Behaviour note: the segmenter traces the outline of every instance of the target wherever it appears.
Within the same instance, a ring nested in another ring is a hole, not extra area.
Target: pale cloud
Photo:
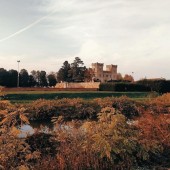
[[[0,39],[0,43],[7,40],[12,38],[26,31],[34,26],[47,18],[55,12],[56,11],[52,11],[52,12],[45,16],[44,16],[37,20],[25,27],[21,29],[14,33],[13,33],[10,35],[4,38]]]
[[[34,69],[43,69],[49,71],[57,71],[66,59],[71,63],[76,56],[80,56],[88,68],[92,62],[101,62],[107,64],[118,64],[118,72],[127,73],[134,73],[136,79],[143,77],[163,77],[170,78],[168,63],[170,62],[169,51],[170,36],[169,32],[170,28],[170,0],[159,0],[61,0],[31,0],[27,1],[19,0],[3,0],[0,9],[0,18],[2,25],[0,28],[0,39],[4,41],[0,43],[0,60],[3,67],[10,68],[15,61],[20,57],[22,66],[29,70]],[[7,59],[3,58],[8,55]]]

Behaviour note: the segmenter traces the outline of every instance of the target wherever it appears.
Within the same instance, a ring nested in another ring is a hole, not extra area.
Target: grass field
[[[149,93],[147,92],[117,92],[99,91],[8,91],[10,92],[5,92],[6,96],[6,99],[9,100],[14,103],[26,103],[39,99],[52,99],[71,98],[76,98],[91,99],[96,98],[111,97],[115,97],[126,96],[135,99],[144,99],[148,97]]]

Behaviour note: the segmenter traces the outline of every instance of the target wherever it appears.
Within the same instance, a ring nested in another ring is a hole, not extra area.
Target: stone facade
[[[92,89],[90,88],[94,89],[98,89],[99,87],[100,82],[87,82],[77,83],[73,83],[69,82],[71,83],[65,82],[61,83],[57,83],[55,87],[56,88],[65,88],[63,89],[67,88],[72,89],[77,88],[81,89],[85,88]]]
[[[93,80],[96,80],[102,82],[106,82],[110,80],[117,80],[117,65],[106,65],[106,70],[103,70],[103,68],[104,64],[102,63],[92,63],[92,69],[94,74],[93,76]]]

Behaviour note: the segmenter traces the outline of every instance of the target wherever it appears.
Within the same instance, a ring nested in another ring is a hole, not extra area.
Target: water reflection
[[[31,135],[35,133],[35,131],[32,127],[31,125],[22,125],[20,129],[21,133],[19,135],[20,138],[23,138],[29,135]]]
[[[45,120],[47,121],[30,121],[30,124],[29,125],[27,124],[21,126],[20,130],[21,132],[19,136],[20,138],[24,138],[35,133],[36,132],[51,133],[55,131],[55,132],[59,130],[62,130],[68,133],[72,133],[75,127],[78,128],[80,126],[78,122],[78,126],[77,127],[75,123],[72,123],[75,121],[72,121],[64,123],[60,123],[56,125],[55,125],[49,120]]]
[[[47,121],[30,121],[30,124],[29,125],[27,124],[22,125],[20,129],[21,133],[19,135],[20,138],[23,138],[29,135],[31,135],[35,133],[36,132],[51,133],[49,132],[54,131],[54,127],[51,121],[49,120],[45,120]]]

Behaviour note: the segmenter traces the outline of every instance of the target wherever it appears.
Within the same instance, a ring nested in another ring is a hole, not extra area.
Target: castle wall
[[[94,72],[94,79],[97,79],[101,81],[101,82],[105,82],[111,80],[117,80],[117,65],[106,65],[106,70],[107,71],[103,70],[103,65],[105,64],[101,63],[93,63],[92,66],[92,68]]]
[[[71,88],[69,89],[74,88],[81,88],[79,89],[83,88],[81,89],[85,88],[90,89],[91,88],[98,89],[99,87],[100,82],[89,82],[75,83],[71,83],[66,82],[62,83],[57,83],[55,87],[56,88]]]

